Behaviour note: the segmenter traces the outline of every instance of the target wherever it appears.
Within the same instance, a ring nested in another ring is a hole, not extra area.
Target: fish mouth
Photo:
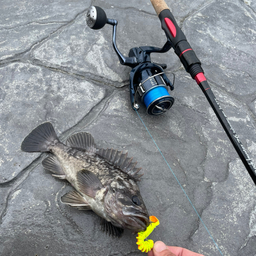
[[[141,227],[137,232],[144,231],[145,231],[149,224],[149,216],[136,216],[137,224],[138,222]]]
[[[145,231],[149,224],[149,217],[148,213],[136,211],[137,212],[123,210],[123,214],[127,217],[125,222],[126,224],[126,228],[133,230],[135,232]]]

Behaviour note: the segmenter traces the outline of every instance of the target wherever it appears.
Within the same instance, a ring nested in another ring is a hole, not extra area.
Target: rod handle
[[[197,57],[195,53],[190,45],[187,40],[186,37],[177,23],[174,17],[169,8],[164,0],[150,0],[160,20],[162,29],[165,31],[166,36],[169,41],[170,45],[173,47],[176,54],[179,58],[187,72],[191,74],[192,78],[195,79],[195,76],[199,73],[203,73],[200,60]]]
[[[160,12],[166,9],[170,10],[169,9],[169,8],[164,0],[151,0],[151,4],[152,4],[158,16],[160,13]]]

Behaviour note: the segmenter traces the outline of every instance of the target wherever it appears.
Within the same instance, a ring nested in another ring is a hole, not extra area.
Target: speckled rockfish
[[[22,142],[21,149],[26,152],[49,152],[51,153],[42,163],[45,170],[50,171],[54,177],[67,180],[76,190],[69,192],[61,197],[62,203],[84,210],[92,210],[102,218],[102,229],[114,236],[120,236],[125,228],[131,230],[135,233],[145,230],[149,223],[149,217],[148,212],[141,196],[137,182],[142,175],[139,172],[141,168],[136,168],[136,164],[125,154],[119,151],[112,149],[100,149],[96,147],[93,137],[89,133],[83,132],[72,135],[67,140],[66,145],[60,142],[51,123],[47,122],[40,125],[31,132]]]

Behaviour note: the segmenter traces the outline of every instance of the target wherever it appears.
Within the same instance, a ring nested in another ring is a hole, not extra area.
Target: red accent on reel
[[[174,38],[176,37],[177,31],[175,26],[172,21],[168,18],[165,18],[164,20],[171,34]]]
[[[195,76],[194,80],[195,79],[198,85],[202,82],[207,80],[203,73],[201,73],[203,72],[199,73]]]

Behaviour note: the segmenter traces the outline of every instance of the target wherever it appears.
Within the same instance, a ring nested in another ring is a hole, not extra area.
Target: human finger
[[[184,248],[180,247],[171,246],[167,246],[168,249],[177,256],[204,256],[204,255],[196,253]]]
[[[153,250],[153,255],[151,256],[177,256],[171,252],[165,244],[161,241],[157,241],[154,245]]]

